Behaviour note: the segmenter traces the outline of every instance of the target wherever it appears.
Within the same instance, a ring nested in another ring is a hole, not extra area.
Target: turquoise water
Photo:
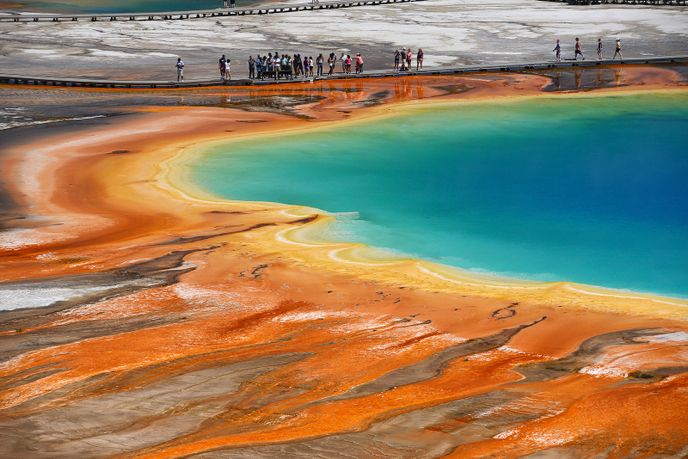
[[[223,4],[222,0],[67,0],[63,1],[55,0],[20,0],[14,3],[21,5],[22,9],[39,11],[73,13],[110,13],[133,12],[151,12],[174,11],[221,8]],[[237,0],[237,7],[248,6],[255,4],[255,0]]]
[[[480,103],[418,109],[374,122],[341,124],[334,128],[276,138],[268,137],[213,146],[191,169],[193,179],[213,193],[233,199],[301,204],[343,214],[328,236],[342,241],[355,241],[462,268],[536,280],[565,280],[602,286],[688,297],[688,96],[649,94],[582,98],[553,98],[503,103]]]

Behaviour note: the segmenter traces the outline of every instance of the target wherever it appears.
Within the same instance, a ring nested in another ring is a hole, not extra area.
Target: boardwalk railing
[[[92,80],[88,79],[49,77],[35,77],[15,75],[0,74],[0,84],[93,88],[146,89],[169,88],[192,88],[222,86],[257,86],[274,84],[295,83],[309,83],[313,81],[370,78],[386,78],[410,76],[416,75],[423,76],[452,75],[492,72],[523,72],[541,70],[588,68],[606,65],[681,64],[688,64],[688,56],[662,56],[649,58],[633,58],[621,60],[577,61],[504,64],[445,68],[436,68],[418,71],[402,72],[383,71],[371,72],[359,75],[353,74],[343,74],[305,79],[281,80],[267,79],[263,81],[244,79],[232,80],[223,84],[219,79],[191,80],[183,82],[165,81]]]
[[[86,21],[96,22],[103,21],[142,21],[165,20],[186,20],[235,16],[275,14],[302,11],[308,11],[334,9],[393,4],[427,1],[428,0],[379,0],[339,1],[335,0],[316,3],[275,4],[263,7],[259,6],[248,8],[216,9],[168,12],[142,13],[83,14],[76,14],[0,13],[0,22],[61,22]]]
[[[563,3],[566,3],[570,5],[639,5],[662,6],[684,6],[688,5],[688,0],[539,0],[544,1]]]

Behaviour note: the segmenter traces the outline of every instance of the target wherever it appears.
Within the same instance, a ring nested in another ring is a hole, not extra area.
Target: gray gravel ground
[[[551,50],[557,37],[562,40],[564,58],[572,57],[573,38],[581,36],[587,59],[593,59],[596,37],[603,37],[607,54],[613,52],[613,42],[618,37],[622,38],[626,57],[688,54],[688,7],[596,6],[576,7],[534,0],[432,0],[418,3],[272,15],[184,21],[121,22],[7,23],[0,24],[0,73],[123,79],[172,79],[177,55],[186,60],[186,78],[203,78],[216,73],[216,63],[220,54],[225,53],[232,58],[234,76],[245,77],[247,55],[276,51],[316,56],[320,52],[354,53],[360,51],[366,58],[367,70],[390,68],[394,49],[406,46],[416,49],[422,46],[426,55],[426,66],[444,66],[466,64],[552,60]]]

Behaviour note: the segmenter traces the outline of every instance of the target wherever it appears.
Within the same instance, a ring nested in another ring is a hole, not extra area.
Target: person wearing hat
[[[622,49],[621,42],[620,38],[617,38],[615,48],[615,52],[613,58],[614,59],[616,59],[617,55],[618,55],[620,59],[623,59],[622,53]]]

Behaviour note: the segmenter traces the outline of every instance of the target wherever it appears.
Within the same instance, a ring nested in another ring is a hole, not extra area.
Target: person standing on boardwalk
[[[598,60],[602,60],[602,53],[603,49],[602,40],[601,38],[598,38],[597,47],[597,56]]]
[[[410,48],[409,48],[406,55],[406,66],[407,70],[411,71],[411,65],[413,57],[412,49]]]
[[[292,62],[292,65],[293,75],[297,77],[299,76],[299,61],[300,59],[299,54],[294,54]]]
[[[248,64],[249,72],[249,79],[254,79],[256,75],[256,61],[253,56],[249,56]]]
[[[332,75],[334,72],[336,60],[336,56],[334,53],[330,53],[329,57],[328,58],[328,64],[329,68],[328,75]]]
[[[574,60],[576,60],[579,55],[581,56],[582,60],[586,60],[582,52],[582,48],[581,43],[578,37],[576,37],[575,42],[575,49]]]
[[[423,66],[423,62],[424,54],[423,50],[420,48],[419,48],[416,56],[417,70],[422,70]]]
[[[255,61],[255,65],[256,75],[257,79],[263,79],[263,75],[264,69],[263,64],[264,66],[264,61],[262,57],[258,54]]]
[[[400,54],[400,65],[398,70],[401,71],[407,70],[406,69],[405,65],[406,59],[406,48],[403,48]]]
[[[181,58],[178,58],[177,62],[176,63],[177,77],[177,81],[179,82],[184,80],[184,69],[185,65]]]
[[[305,57],[302,58],[300,54],[298,54],[298,66],[300,74],[305,77],[306,75],[307,62],[303,62],[308,59]]]
[[[324,57],[323,56],[321,52],[317,57],[316,59],[317,71],[317,76],[322,76],[323,74]]]
[[[226,57],[225,64],[225,70],[224,79],[226,80],[230,80],[231,78],[231,59],[227,58]]]
[[[554,53],[555,51],[555,58],[556,62],[560,62],[561,60],[561,49],[560,40],[556,39],[556,44],[553,50]]]
[[[218,63],[218,67],[220,75],[221,80],[223,81],[225,80],[226,68],[226,58],[224,54],[219,58]]]
[[[615,60],[618,54],[619,58],[623,60],[622,51],[621,39],[617,39],[616,42],[615,48],[615,52],[613,58]]]
[[[364,62],[362,57],[360,53],[357,53],[356,56],[356,73],[359,74],[363,72],[363,66]]]
[[[394,70],[397,71],[399,70],[400,60],[401,52],[397,49],[394,54]]]

